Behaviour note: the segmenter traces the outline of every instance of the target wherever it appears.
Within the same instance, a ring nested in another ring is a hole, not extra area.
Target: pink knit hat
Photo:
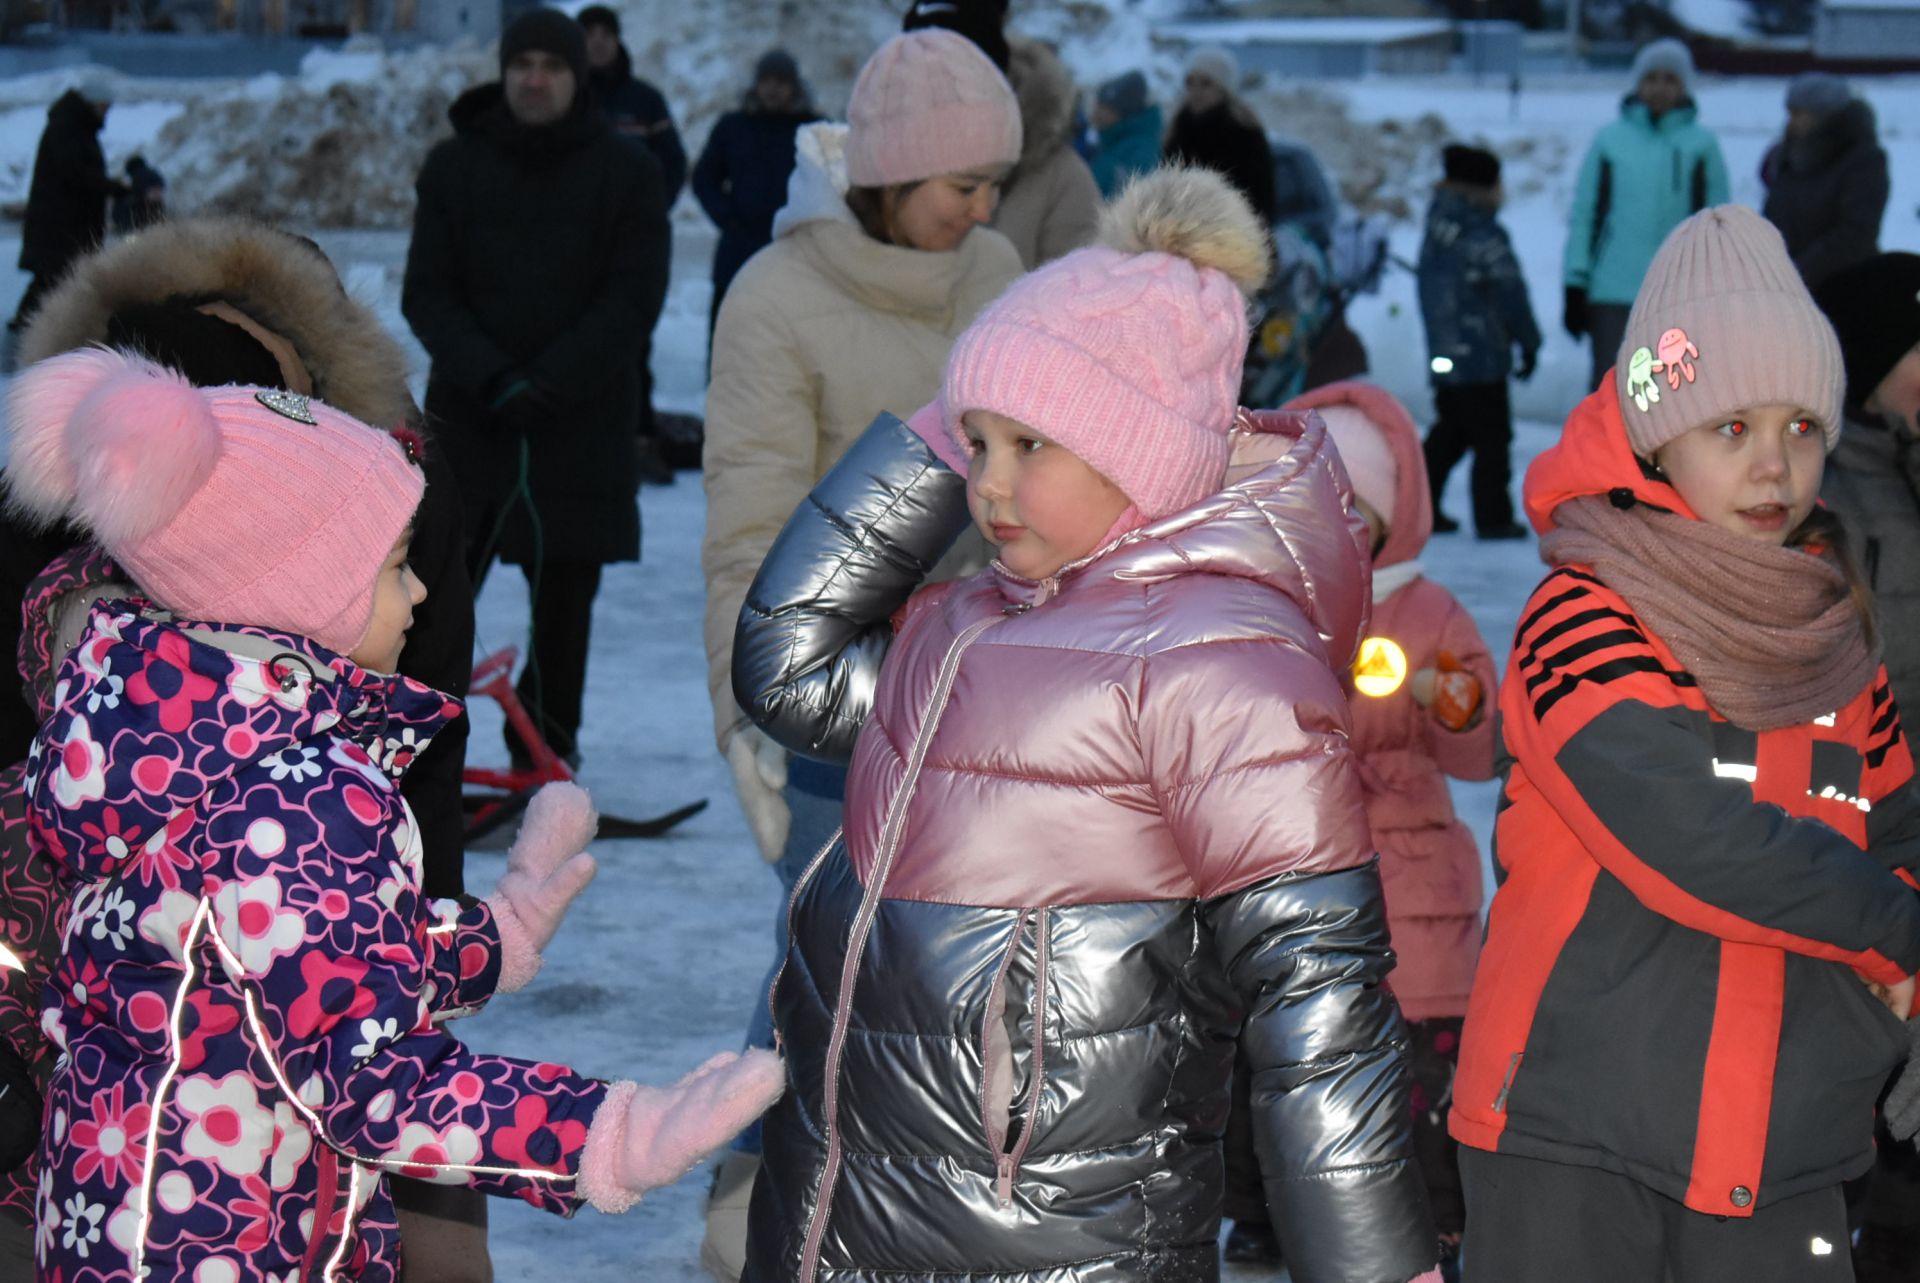
[[[345,656],[358,647],[370,627],[377,575],[420,503],[425,480],[394,438],[316,401],[291,393],[247,387],[194,388],[181,375],[135,355],[92,347],[37,362],[14,380],[8,399],[10,505],[30,518],[48,522],[65,517],[84,525],[157,603],[190,619],[266,627],[306,636]]]
[[[946,29],[922,29],[891,37],[868,59],[855,82],[848,110],[850,127],[844,150],[849,180],[856,187],[886,187],[984,167],[1012,166],[1022,150],[1022,124],[1017,100],[1005,77],[971,41]]]
[[[1691,429],[1753,406],[1781,404],[1803,407],[1821,424],[1830,450],[1838,439],[1845,379],[1842,357],[1833,329],[1809,294],[1774,225],[1744,206],[1722,205],[1701,211],[1678,224],[1665,240],[1644,277],[1630,315],[1615,368],[1621,411],[1633,450],[1644,458]]]
[[[947,430],[961,436],[960,418],[970,410],[987,410],[1024,423],[1069,449],[1121,489],[1148,520],[1179,510],[1220,488],[1225,473],[1248,335],[1246,294],[1262,285],[1270,269],[1270,238],[1243,197],[1219,175],[1202,169],[1161,169],[1133,182],[1106,211],[1096,246],[1067,255],[1017,281],[976,319],[950,352],[941,396]]]

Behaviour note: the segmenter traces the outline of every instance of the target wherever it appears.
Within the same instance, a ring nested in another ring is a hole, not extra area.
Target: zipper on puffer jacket
[[[844,826],[836,828],[826,842],[811,859],[795,882],[787,908],[787,930],[788,952],[782,955],[779,966],[769,987],[766,998],[775,1038],[776,1049],[781,1049],[782,1045],[779,1029],[776,997],[779,984],[784,975],[791,952],[791,943],[794,939],[794,913],[799,897],[834,846],[844,835]]]
[[[889,804],[869,882],[849,932],[832,1029],[824,1069],[823,1125],[828,1141],[816,1201],[805,1238],[798,1276],[799,1283],[813,1283],[819,1267],[820,1251],[842,1158],[841,1131],[837,1123],[840,1071],[857,972],[890,868],[903,833],[907,809],[934,735],[944,715],[962,656],[980,635],[1019,611],[1010,611],[974,622],[955,639],[943,660],[900,784]]]
[[[1037,911],[1034,996],[1030,1015],[1033,1027],[1027,1106],[1018,1139],[1011,1145],[1007,1142],[1012,1130],[1012,1102],[1016,1095],[1010,1084],[1002,1091],[1002,1077],[1010,1078],[1015,1068],[1006,1018],[1007,975],[1013,958],[1019,949],[1030,911],[1023,910],[1017,919],[1012,938],[991,986],[982,1025],[983,1074],[980,1104],[988,1143],[996,1157],[996,1198],[1002,1211],[1013,1206],[1013,1186],[1036,1127],[1045,1083],[1045,1046],[1050,944],[1050,917],[1044,908]]]

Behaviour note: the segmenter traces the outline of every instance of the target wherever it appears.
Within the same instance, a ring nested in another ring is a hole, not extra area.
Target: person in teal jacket
[[[1098,86],[1090,119],[1097,132],[1098,144],[1089,162],[1103,199],[1110,199],[1135,175],[1153,170],[1159,165],[1163,124],[1161,109],[1150,100],[1147,80],[1139,70],[1131,70]]]
[[[1677,40],[1661,39],[1640,48],[1632,67],[1634,91],[1623,100],[1620,117],[1599,131],[1584,158],[1569,219],[1569,231],[1564,255],[1565,327],[1573,337],[1592,336],[1592,367],[1588,388],[1595,388],[1612,370],[1634,297],[1659,246],[1675,225],[1698,210],[1729,201],[1728,173],[1715,135],[1696,122],[1697,108],[1691,95],[1694,70],[1690,51]]]

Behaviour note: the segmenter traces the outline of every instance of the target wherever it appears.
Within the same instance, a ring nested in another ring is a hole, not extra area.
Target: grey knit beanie
[[[1799,74],[1790,82],[1786,96],[1786,105],[1791,110],[1804,110],[1819,116],[1831,115],[1843,109],[1852,101],[1853,95],[1848,81],[1842,77],[1826,72],[1809,71]]]
[[[1684,220],[1668,235],[1647,271],[1631,311],[1615,370],[1621,410],[1632,449],[1644,457],[1691,429],[1755,406],[1784,403],[1805,409],[1819,422],[1830,450],[1840,432],[1844,372],[1839,345],[1831,325],[1811,297],[1774,226],[1748,208],[1731,204],[1708,208]]]
[[[1688,93],[1692,93],[1695,68],[1691,52],[1686,45],[1675,39],[1665,38],[1650,42],[1636,51],[1631,70],[1632,84],[1636,86],[1650,71],[1661,70],[1671,72],[1680,80]]]

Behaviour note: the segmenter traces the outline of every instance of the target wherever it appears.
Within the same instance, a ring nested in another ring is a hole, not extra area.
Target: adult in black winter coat
[[[586,34],[590,85],[594,102],[621,135],[643,142],[659,163],[665,183],[665,203],[671,208],[688,176],[688,158],[665,97],[655,86],[633,74],[631,55],[622,41],[619,15],[604,5],[593,5],[581,11],[576,19]]]
[[[1780,231],[1808,288],[1817,288],[1836,272],[1877,255],[1879,231],[1889,194],[1888,156],[1878,143],[1875,116],[1868,102],[1855,97],[1844,79],[1825,73],[1807,73],[1793,80],[1787,96],[1788,122],[1784,136],[1770,149],[1762,163],[1762,177],[1768,188],[1762,212]]]
[[[56,285],[71,263],[100,244],[106,229],[108,200],[126,192],[126,186],[108,176],[98,136],[111,106],[111,84],[96,74],[59,97],[49,109],[47,125],[38,144],[24,219],[19,267],[33,275],[13,318],[12,327],[20,330],[49,289]]]
[[[502,81],[467,92],[451,108],[456,134],[430,152],[417,183],[418,200],[402,295],[402,310],[432,360],[425,409],[446,450],[467,509],[468,564],[477,585],[495,554],[522,567],[533,591],[533,642],[518,690],[558,753],[575,752],[592,609],[602,565],[639,557],[635,431],[640,406],[639,373],[633,359],[662,309],[671,251],[662,180],[650,154],[625,142],[578,90],[587,78],[583,34],[574,22],[553,10],[533,10],[516,21],[501,38]]]
[[[1207,168],[1222,174],[1239,189],[1267,225],[1271,225],[1277,217],[1272,155],[1265,131],[1253,110],[1231,92],[1238,77],[1237,64],[1225,49],[1209,46],[1196,51],[1189,60],[1182,103],[1170,126],[1162,150],[1163,161]]]
[[[778,48],[765,54],[756,65],[753,82],[740,109],[726,113],[716,122],[691,174],[694,195],[720,232],[712,267],[713,296],[709,332],[732,278],[757,251],[771,242],[774,216],[785,203],[789,178],[795,165],[795,133],[800,126],[822,118],[812,107],[793,57]]]

